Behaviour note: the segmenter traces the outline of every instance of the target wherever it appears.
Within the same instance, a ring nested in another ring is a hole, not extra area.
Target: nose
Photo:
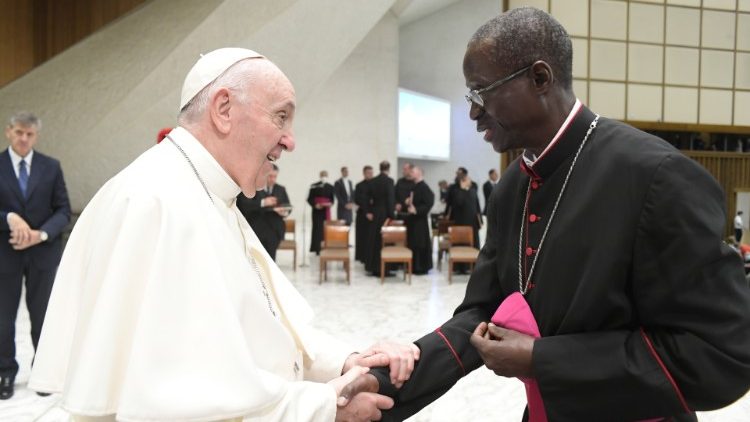
[[[470,106],[469,115],[470,119],[475,121],[479,119],[484,113],[484,109],[472,101],[471,103],[470,101]]]
[[[288,152],[292,152],[295,148],[296,144],[293,131],[290,129],[287,134],[283,135],[280,141],[280,145],[281,144],[283,149]]]

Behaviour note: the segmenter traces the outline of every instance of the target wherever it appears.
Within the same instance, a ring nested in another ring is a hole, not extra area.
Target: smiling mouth
[[[276,157],[269,153],[267,156],[268,161],[272,162],[273,163],[279,158],[277,157]]]

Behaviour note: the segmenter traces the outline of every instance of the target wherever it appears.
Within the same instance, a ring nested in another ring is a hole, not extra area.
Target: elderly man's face
[[[495,151],[502,152],[516,148],[524,148],[527,144],[525,137],[529,130],[535,123],[533,109],[533,97],[530,93],[529,85],[533,85],[527,73],[523,73],[518,76],[499,86],[481,94],[484,104],[483,108],[471,102],[469,117],[477,123],[477,132],[484,132],[484,140],[492,144]],[[487,87],[494,82],[511,74],[519,69],[511,69],[503,65],[502,60],[497,59],[493,46],[488,42],[480,40],[469,45],[465,54],[463,68],[466,84],[469,89],[479,89]]]
[[[238,112],[237,125],[232,128],[232,144],[234,148],[227,170],[247,197],[252,197],[257,189],[261,189],[266,186],[267,176],[272,170],[271,162],[279,159],[283,150],[292,151],[295,145],[292,127],[296,101],[294,89],[286,77],[275,66],[272,71],[261,75],[247,87],[249,100],[247,104],[235,103]]]

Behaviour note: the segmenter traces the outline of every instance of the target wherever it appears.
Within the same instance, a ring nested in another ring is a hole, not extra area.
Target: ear
[[[229,133],[232,125],[230,114],[231,104],[230,100],[231,92],[226,88],[219,88],[209,100],[208,108],[211,120],[217,131],[225,135]]]
[[[541,94],[547,93],[552,87],[554,80],[554,74],[550,65],[544,61],[541,60],[534,63],[531,68],[535,88],[538,93]]]

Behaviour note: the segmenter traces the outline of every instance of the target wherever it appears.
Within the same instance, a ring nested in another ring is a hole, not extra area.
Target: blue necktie
[[[29,176],[28,173],[25,160],[21,160],[19,164],[19,173],[18,180],[20,189],[25,199],[27,190]]]

